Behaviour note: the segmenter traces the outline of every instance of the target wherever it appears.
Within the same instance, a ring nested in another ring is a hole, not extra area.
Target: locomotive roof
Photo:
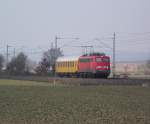
[[[110,56],[103,55],[101,56],[82,56],[79,58],[88,58],[99,57],[103,57],[101,58],[105,57],[109,57]]]
[[[77,56],[73,57],[60,57],[55,61],[57,62],[70,61],[78,61],[79,57],[80,56]]]

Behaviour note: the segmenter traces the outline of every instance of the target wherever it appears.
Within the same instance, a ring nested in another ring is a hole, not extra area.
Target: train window
[[[83,58],[79,59],[79,62],[92,62],[93,59],[91,58]]]
[[[70,62],[70,67],[72,67],[72,62]]]
[[[65,62],[65,67],[67,67],[67,62]]]
[[[74,67],[74,62],[72,62],[72,67]]]
[[[65,67],[65,62],[63,62],[63,67]]]
[[[73,62],[73,68],[75,66],[75,62]]]
[[[63,67],[65,67],[65,62],[63,62]]]
[[[109,58],[96,58],[96,62],[109,62]]]
[[[71,62],[71,67],[73,67],[73,62]]]
[[[72,67],[72,62],[70,62],[70,67]]]
[[[70,62],[68,62],[68,67],[70,67]]]
[[[102,61],[105,62],[109,62],[109,58],[103,58]]]

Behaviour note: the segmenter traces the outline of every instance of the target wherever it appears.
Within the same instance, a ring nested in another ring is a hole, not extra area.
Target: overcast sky
[[[83,49],[76,47],[82,45],[93,45],[95,51],[105,52],[112,57],[112,50],[106,47],[112,47],[112,42],[113,32],[117,32],[116,33],[117,60],[144,60],[150,58],[150,0],[0,0],[0,53],[5,54],[7,43],[11,46],[9,50],[12,54],[14,46],[16,48],[16,52],[23,51],[28,54],[30,58],[37,60],[41,57],[42,52],[49,48],[54,39],[56,35],[63,38],[68,37],[72,38],[77,37],[81,39],[77,40],[58,40],[58,47],[62,47],[65,55],[80,55]],[[95,41],[94,38],[99,38],[101,41]],[[108,46],[104,45],[101,42],[108,44]]]

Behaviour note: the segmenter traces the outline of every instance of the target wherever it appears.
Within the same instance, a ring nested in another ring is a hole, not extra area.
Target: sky
[[[65,56],[78,56],[82,54],[83,50],[80,46],[85,45],[91,45],[94,47],[94,51],[103,52],[107,54],[112,57],[112,53],[113,33],[116,32],[116,57],[117,61],[128,61],[143,60],[150,59],[150,0],[0,0],[0,53],[6,56],[6,47],[7,43],[10,47],[9,48],[10,58],[14,53],[14,47],[16,54],[22,51],[26,53],[32,60],[38,61],[42,57],[42,53],[51,47],[51,43],[55,41],[55,35],[63,39],[58,39],[58,45],[63,51]],[[77,40],[72,38],[80,38]]]

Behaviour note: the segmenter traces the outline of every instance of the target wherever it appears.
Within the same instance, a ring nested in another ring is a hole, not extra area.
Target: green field
[[[54,87],[47,83],[43,83],[27,81],[1,80],[0,81],[0,124],[150,124],[150,87],[126,86],[87,86],[83,87],[79,86],[69,87],[56,86]]]

